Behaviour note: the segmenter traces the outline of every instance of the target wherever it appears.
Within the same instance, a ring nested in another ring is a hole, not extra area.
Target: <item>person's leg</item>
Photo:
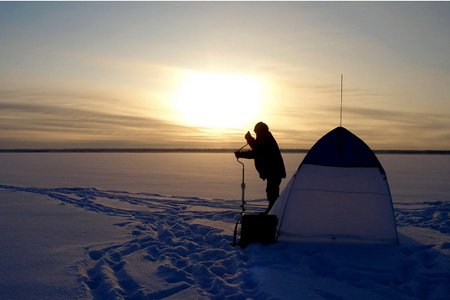
[[[267,184],[266,191],[267,199],[269,202],[268,208],[266,209],[266,213],[268,213],[272,207],[279,196],[279,186],[281,182],[281,178],[268,178],[267,180]]]

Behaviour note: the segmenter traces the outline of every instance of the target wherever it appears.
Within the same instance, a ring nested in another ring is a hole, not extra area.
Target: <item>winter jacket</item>
[[[260,178],[264,180],[268,178],[279,179],[287,177],[284,164],[277,142],[269,131],[267,131],[257,135],[256,139],[249,135],[247,141],[252,149],[247,151],[242,151],[238,154],[241,158],[254,159],[256,170],[258,171]]]

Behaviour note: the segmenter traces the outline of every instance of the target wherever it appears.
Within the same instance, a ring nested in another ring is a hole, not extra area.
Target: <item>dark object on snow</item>
[[[239,243],[236,243],[237,228],[239,221],[236,225],[234,235],[234,245],[238,245],[242,248],[246,247],[252,243],[261,243],[265,244],[272,243],[276,241],[276,233],[278,220],[277,216],[273,215],[245,213],[241,215],[240,223],[241,222],[241,234]]]
[[[242,148],[234,153],[237,158],[254,159],[255,167],[259,174],[260,178],[267,181],[266,193],[269,204],[267,212],[272,208],[279,195],[279,188],[282,178],[286,178],[286,173],[284,163],[277,143],[266,124],[262,122],[255,124],[254,131],[256,134],[256,139],[251,136],[250,132],[246,133],[245,138],[252,150],[247,150],[241,151]]]

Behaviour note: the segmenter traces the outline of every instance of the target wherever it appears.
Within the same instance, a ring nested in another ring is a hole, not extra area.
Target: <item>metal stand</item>
[[[235,246],[237,245],[237,240],[236,242],[237,236],[237,229],[243,215],[244,215],[245,211],[245,187],[246,189],[245,180],[245,164],[238,159],[240,158],[237,158],[237,162],[242,165],[242,172],[241,191],[241,203],[240,208],[241,206],[241,211],[240,216],[235,225],[232,245]],[[236,152],[238,152],[248,145],[248,143],[247,143]]]
[[[241,211],[241,216],[245,211],[245,190],[246,186],[245,181],[245,167],[244,163],[243,163],[238,159],[237,158],[238,164],[239,162],[242,166],[242,173],[241,190],[241,206],[240,206],[242,210]]]

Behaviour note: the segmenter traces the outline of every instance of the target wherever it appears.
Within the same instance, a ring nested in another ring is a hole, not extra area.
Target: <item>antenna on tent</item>
[[[341,94],[340,100],[341,98],[340,113],[340,127],[342,127],[342,117],[343,103],[343,99],[342,95],[343,91],[343,74],[341,74],[341,92],[340,96]]]

